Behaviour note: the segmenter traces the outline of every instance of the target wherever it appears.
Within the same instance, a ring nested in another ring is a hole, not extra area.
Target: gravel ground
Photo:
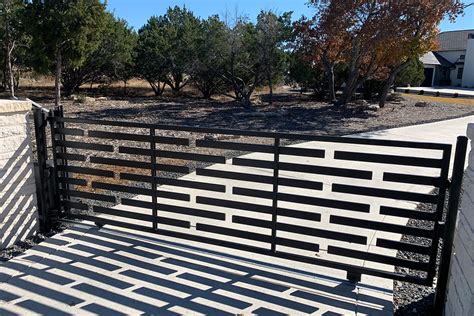
[[[393,294],[394,300],[394,316],[427,316],[432,315],[432,309],[434,302],[436,288],[432,286],[425,286],[404,282],[394,281],[394,290]],[[398,251],[397,257],[410,260],[427,262],[428,256],[408,252]],[[407,226],[429,229],[433,227],[433,222],[410,219]],[[416,243],[426,245],[430,244],[429,239],[405,235],[400,239],[405,242]],[[418,205],[417,210],[421,211],[430,212],[435,211],[435,205],[422,203]],[[440,261],[441,250],[444,242],[440,238],[436,263],[437,267],[434,284],[435,284],[438,276],[438,266]],[[449,198],[449,194],[447,194],[443,215],[443,222],[445,219]],[[410,270],[410,274],[418,275],[424,277],[425,273]],[[407,272],[406,268],[396,267],[396,272]],[[462,190],[461,195],[462,198]]]
[[[193,126],[255,130],[306,133],[318,135],[343,135],[425,123],[459,117],[474,114],[474,107],[463,105],[430,102],[427,107],[418,107],[414,105],[420,100],[404,98],[394,100],[378,111],[356,111],[352,108],[344,107],[338,108],[328,104],[312,101],[308,96],[290,95],[281,95],[276,97],[276,101],[273,106],[263,105],[256,106],[254,111],[244,109],[236,102],[222,102],[196,99],[156,98],[121,100],[96,101],[89,104],[78,104],[71,101],[65,102],[65,114],[87,118],[115,120],[131,120],[139,122]]]
[[[252,111],[243,109],[239,104],[232,102],[223,102],[184,98],[139,98],[124,100],[97,100],[88,104],[81,104],[68,101],[64,103],[66,116],[95,119],[120,120],[149,123],[249,130],[272,131],[338,136],[425,123],[470,115],[474,115],[474,107],[463,105],[430,102],[427,107],[414,106],[419,100],[408,98],[396,98],[384,108],[377,111],[356,110],[352,107],[337,108],[331,105],[313,101],[307,96],[291,95],[276,96],[276,101],[273,106],[259,105]],[[402,282],[395,282],[394,287],[395,315],[430,315],[429,309],[433,301],[434,289]],[[5,250],[0,251],[0,261],[5,261],[43,240],[45,236],[37,235],[27,241]],[[243,152],[227,151],[200,148],[199,153],[224,155],[228,158],[243,154]],[[193,144],[197,136],[184,132],[175,131],[159,134],[165,136],[190,138]],[[114,140],[107,143],[116,146],[126,146],[141,147],[135,142]],[[398,257],[419,260],[427,260],[426,256],[422,257],[409,253],[398,252]],[[101,164],[101,168],[118,172],[140,173],[135,169],[122,168],[118,170]],[[198,167],[203,167],[207,165],[178,161],[170,161],[190,167],[191,171]],[[136,129],[114,127],[113,132],[144,133]],[[408,226],[429,227],[430,223],[420,221],[410,220]],[[256,138],[238,138],[232,140],[254,143],[266,143]],[[147,188],[151,185],[141,182],[129,182],[124,185]],[[410,236],[403,236],[402,241],[427,243],[424,239],[415,240]],[[160,172],[158,176],[178,178],[181,174]],[[71,153],[78,153],[89,156],[94,152],[85,150],[67,151]],[[90,166],[90,163],[70,162],[73,166]],[[208,135],[204,136],[228,140],[228,136]],[[100,206],[111,207],[110,203],[94,203]],[[422,204],[418,208],[426,211],[429,206]],[[95,130],[107,130],[107,128],[95,125]],[[121,197],[133,197],[133,194],[122,193]],[[167,144],[166,150],[178,149]],[[88,187],[80,190],[98,192]],[[101,190],[101,194],[112,194],[113,192]],[[140,159],[135,156],[133,160],[148,161],[144,158]],[[121,159],[133,158],[122,154]],[[53,234],[65,228],[60,226]],[[148,143],[143,143],[142,147],[147,148]],[[79,127],[72,124],[67,127]],[[75,138],[67,136],[69,141]],[[98,180],[92,177],[88,181]],[[80,139],[85,142],[88,137]],[[45,102],[46,107],[52,105]],[[401,272],[403,268],[396,268]]]

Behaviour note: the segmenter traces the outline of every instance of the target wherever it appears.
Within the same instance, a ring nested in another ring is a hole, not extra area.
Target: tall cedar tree
[[[119,80],[124,82],[124,89],[126,86],[126,82],[133,75],[134,51],[136,43],[136,33],[130,28],[125,20],[116,18],[112,14],[107,12],[105,17],[104,30],[101,37],[99,45],[85,57],[85,61],[80,66],[72,65],[63,68],[62,81],[65,94],[69,95],[74,92],[77,92],[81,85],[87,83],[91,84],[99,80],[110,82]]]
[[[196,57],[195,43],[199,33],[199,21],[189,9],[177,7],[168,9],[166,14],[158,17],[154,16],[149,19],[146,25],[139,30],[139,36],[137,48],[137,53],[136,68],[138,75],[149,82],[156,95],[161,95],[166,85],[170,86],[175,93],[180,90],[189,82],[188,70]]]
[[[81,66],[90,52],[96,49],[100,42],[103,28],[105,13],[105,4],[99,0],[32,0],[29,4],[27,10],[30,32],[33,38],[33,44],[34,66],[36,70],[46,72],[54,69],[55,81],[55,105],[59,106],[61,97],[61,77],[63,66],[70,67],[77,67]]]
[[[21,62],[25,62],[24,58],[24,49],[28,44],[28,36],[27,36],[24,28],[23,17],[26,6],[24,0],[4,0],[0,2],[0,42],[2,54],[3,82],[4,89],[8,89],[11,97],[15,97],[15,68],[19,68]]]

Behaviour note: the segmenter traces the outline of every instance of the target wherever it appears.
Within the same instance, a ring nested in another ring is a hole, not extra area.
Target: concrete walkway
[[[137,314],[141,313],[268,314],[354,315],[359,314],[392,315],[392,280],[364,276],[361,282],[355,287],[345,281],[345,272],[337,270],[271,258],[271,265],[267,257],[190,242],[111,227],[99,230],[92,226],[78,225],[31,249],[0,267],[0,315],[39,313],[44,314]],[[280,176],[304,178],[323,182],[326,189],[317,192],[306,189],[284,188],[283,192],[303,195],[320,196],[370,204],[370,212],[357,214],[287,202],[279,206],[312,212],[317,209],[321,216],[321,222],[316,223],[284,218],[285,222],[337,231],[342,227],[329,223],[329,213],[404,225],[407,219],[377,214],[380,204],[414,209],[417,203],[379,198],[369,198],[332,192],[329,188],[335,183],[363,185],[368,183],[360,180],[286,172]],[[198,190],[161,186],[162,190],[191,194],[191,203],[160,199],[160,202],[226,214],[226,220],[221,222],[161,211],[164,216],[191,221],[193,228],[198,222],[232,227],[253,232],[268,233],[268,229],[232,223],[230,219],[241,211],[196,203],[196,197],[233,197],[231,188],[246,185],[243,181],[209,178],[192,174],[182,178],[226,185],[226,193],[211,193]],[[467,123],[474,122],[474,116],[460,119],[356,135],[359,137],[453,143],[458,135],[464,135]],[[313,163],[372,171],[374,176],[370,186],[430,194],[431,188],[426,186],[401,184],[388,184],[382,180],[383,171],[390,170],[408,174],[433,175],[433,170],[380,164],[370,164],[358,162],[314,161],[307,157],[301,159],[292,157],[291,162]],[[308,148],[324,148],[329,156],[338,149],[439,158],[439,153],[383,147],[372,148],[368,146],[309,142],[296,146]],[[399,241],[401,235],[368,229],[345,227],[345,232],[366,236],[371,242],[367,245],[348,244],[353,249],[394,256],[397,252],[375,246],[378,237]],[[307,241],[317,241],[320,246],[318,257],[392,271],[393,266],[335,256],[327,253],[328,245],[348,246],[346,242],[326,241],[309,237]],[[208,167],[215,170],[231,170],[266,175],[270,170],[221,164]],[[268,205],[268,200],[241,196],[238,201]],[[242,158],[265,160],[269,158],[267,154],[251,153]],[[143,213],[143,209],[118,204],[115,208]],[[269,185],[251,185],[253,189],[269,190]],[[246,212],[245,216],[255,216],[259,219],[266,219],[266,214],[251,215]],[[150,200],[145,196],[136,196],[136,200]],[[198,234],[216,237],[212,234],[194,231]],[[232,237],[225,240],[247,242]]]
[[[397,92],[406,93],[419,93],[420,91],[424,91],[424,94],[431,95],[437,95],[439,92],[439,96],[450,97],[470,98],[474,98],[474,89],[462,88],[438,87],[401,87],[396,89]]]

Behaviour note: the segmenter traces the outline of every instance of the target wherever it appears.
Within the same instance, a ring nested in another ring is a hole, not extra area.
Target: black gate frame
[[[273,194],[272,237],[275,241],[277,227],[276,219],[277,213],[276,197],[278,193],[278,174],[280,139],[296,139],[300,140],[372,145],[379,146],[395,146],[430,149],[442,149],[444,163],[441,169],[441,181],[438,185],[441,197],[437,205],[433,244],[427,279],[415,278],[407,275],[403,276],[397,273],[383,272],[379,270],[286,253],[281,253],[275,250],[275,242],[271,243],[271,249],[264,251],[260,248],[216,239],[160,229],[157,221],[156,180],[152,182],[153,198],[153,214],[154,220],[152,228],[146,231],[177,238],[211,244],[292,260],[324,266],[347,271],[347,278],[354,282],[360,281],[361,274],[365,274],[424,285],[432,285],[436,271],[436,260],[439,238],[444,239],[438,276],[435,313],[440,313],[444,304],[449,273],[454,233],[458,210],[468,139],[460,135],[457,140],[453,170],[452,181],[447,180],[451,153],[451,145],[442,144],[379,140],[359,138],[332,137],[265,132],[241,131],[210,128],[187,127],[116,121],[95,120],[75,118],[65,118],[61,106],[46,116],[45,112],[39,109],[34,110],[34,116],[40,180],[38,192],[41,231],[49,231],[56,221],[62,221],[71,215],[64,212],[67,207],[60,208],[61,200],[59,177],[69,177],[66,168],[59,172],[58,164],[64,167],[68,165],[65,146],[58,145],[58,141],[64,144],[66,132],[56,136],[57,131],[64,130],[64,122],[92,125],[96,124],[125,127],[148,128],[150,133],[149,137],[153,140],[156,136],[154,130],[161,129],[191,132],[273,138],[274,142]],[[106,224],[117,225],[113,220],[83,215],[75,215],[76,219],[90,220],[102,225]],[[46,137],[47,133],[46,124],[50,123],[53,167],[48,162],[48,154]],[[449,188],[449,201],[446,222],[441,222],[445,200],[445,193]],[[156,162],[155,149],[155,141],[150,141],[151,165],[155,166]],[[119,226],[142,230],[144,226],[138,226],[119,222]],[[157,172],[156,167],[152,167],[151,176],[154,180]],[[260,145],[247,144],[247,149],[256,148]],[[64,186],[68,190],[68,183]]]

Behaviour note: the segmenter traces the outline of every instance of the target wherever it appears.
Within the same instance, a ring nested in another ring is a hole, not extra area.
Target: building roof
[[[469,30],[448,31],[439,33],[437,39],[438,39],[439,47],[438,51],[467,50],[467,43],[469,34],[474,34],[474,29],[467,29]]]
[[[420,60],[423,64],[428,65],[437,65],[447,67],[451,67],[454,65],[436,52],[429,52],[421,56]]]

